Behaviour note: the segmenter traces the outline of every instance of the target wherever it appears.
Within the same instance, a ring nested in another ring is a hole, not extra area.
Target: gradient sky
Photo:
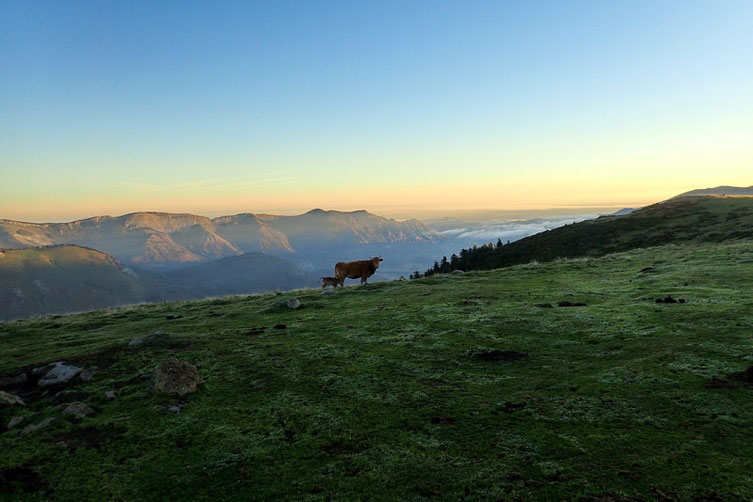
[[[59,220],[143,210],[180,211],[211,215],[241,212],[297,213],[313,208],[360,209],[402,217],[454,210],[637,205],[656,201],[690,189],[721,184],[753,186],[753,1],[656,1],[530,2],[526,1],[146,2],[0,2],[0,219]]]

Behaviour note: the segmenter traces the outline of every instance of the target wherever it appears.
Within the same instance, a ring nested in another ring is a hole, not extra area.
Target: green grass
[[[693,244],[639,250],[598,258],[518,266],[505,269],[354,287],[327,296],[311,290],[294,293],[304,306],[295,311],[270,308],[292,294],[239,297],[197,302],[139,306],[86,314],[0,324],[0,377],[57,359],[101,368],[91,382],[76,381],[57,399],[52,391],[27,393],[27,408],[0,409],[0,424],[19,413],[31,424],[53,415],[57,422],[25,437],[16,429],[0,434],[0,470],[23,468],[38,473],[43,484],[13,481],[0,496],[39,499],[257,499],[352,500],[356,499],[575,500],[587,495],[657,499],[657,490],[680,501],[717,494],[724,500],[753,500],[753,385],[733,380],[718,388],[704,386],[711,378],[723,378],[753,363],[753,240],[722,244]],[[196,393],[180,398],[153,395],[142,377],[171,354],[195,364],[205,382]],[[99,411],[76,425],[61,418],[62,403],[81,399]],[[490,350],[514,351],[528,357],[493,362],[476,356]],[[134,349],[127,340],[162,329],[167,335]],[[540,308],[535,303],[586,302],[586,308]],[[668,294],[688,300],[686,304],[658,305],[653,301]],[[103,392],[113,388],[119,396],[113,401],[103,400]],[[182,404],[181,414],[167,413],[167,404]]]

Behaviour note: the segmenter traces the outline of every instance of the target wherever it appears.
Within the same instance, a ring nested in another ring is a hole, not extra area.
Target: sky
[[[361,209],[396,217],[450,214],[456,211],[639,206],[689,190],[720,185],[753,186],[753,3],[749,1],[488,1],[156,2],[12,1],[0,2],[0,218],[34,221],[52,221],[149,210],[218,215],[242,212],[299,213],[315,207],[344,210]]]

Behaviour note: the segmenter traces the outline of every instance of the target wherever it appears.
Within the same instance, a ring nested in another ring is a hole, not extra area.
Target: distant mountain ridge
[[[753,186],[747,187],[723,186],[719,186],[717,187],[692,190],[678,195],[675,197],[698,196],[722,196],[726,195],[731,196],[753,196]]]
[[[294,253],[301,249],[378,243],[431,242],[439,236],[414,219],[400,222],[363,211],[345,212],[316,209],[300,215],[285,216],[245,213],[214,218],[182,213],[138,212],[115,217],[99,216],[66,223],[32,223],[0,219],[0,248],[16,248],[70,244],[93,248],[111,255],[124,263],[141,266],[182,265],[241,255],[249,252]]]

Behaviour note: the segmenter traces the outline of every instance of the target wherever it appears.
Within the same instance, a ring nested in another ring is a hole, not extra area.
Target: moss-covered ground
[[[60,359],[99,370],[88,383],[77,378],[61,390],[41,390],[31,385],[10,388],[27,401],[27,407],[0,408],[0,431],[15,414],[26,418],[22,426],[0,433],[0,498],[87,500],[359,500],[422,499],[469,500],[753,500],[753,384],[729,376],[753,364],[753,240],[723,244],[695,244],[636,250],[599,258],[524,265],[505,269],[350,287],[325,296],[315,290],[194,302],[150,305],[0,324],[0,378]],[[205,382],[195,393],[181,397],[157,396],[147,388],[152,368],[171,355],[195,364]],[[60,415],[63,405],[80,400],[95,408],[97,414],[74,424]],[[299,310],[277,309],[275,304],[293,295],[302,301]],[[55,416],[50,426],[22,436],[22,427]],[[127,341],[159,330],[164,334],[133,348]],[[687,300],[681,304],[656,304],[667,295]],[[558,307],[560,300],[588,304],[580,307]],[[114,401],[103,397],[108,389],[117,392]]]

